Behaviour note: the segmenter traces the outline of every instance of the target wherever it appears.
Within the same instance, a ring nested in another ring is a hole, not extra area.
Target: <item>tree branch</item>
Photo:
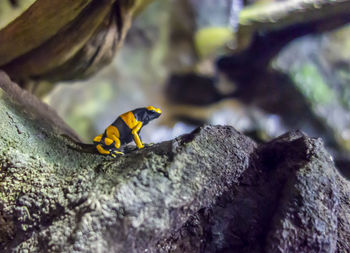
[[[84,78],[94,73],[107,64],[112,60],[116,52],[121,46],[131,23],[133,13],[152,1],[148,0],[140,0],[136,1],[124,0],[96,0],[80,1],[54,0],[49,3],[44,0],[36,0],[24,13],[0,31],[0,68],[4,70],[13,78],[23,84],[31,80],[45,80],[54,81]]]
[[[255,33],[259,31],[265,33],[286,29],[291,26],[303,25],[304,24],[313,23],[327,19],[329,22],[328,26],[331,27],[333,22],[329,21],[330,20],[335,17],[340,17],[350,14],[350,1],[346,0],[336,0],[332,1],[326,0],[288,0],[290,1],[275,2],[264,5],[254,5],[251,7],[247,7],[242,10],[240,14],[239,25],[237,36],[238,44],[237,50],[241,50],[248,47]]]

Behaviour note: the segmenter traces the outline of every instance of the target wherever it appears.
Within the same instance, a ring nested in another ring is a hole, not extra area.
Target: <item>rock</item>
[[[24,112],[27,116],[40,122],[40,126],[43,127],[45,126],[48,130],[53,131],[53,130],[63,135],[66,135],[75,140],[79,141],[80,139],[78,135],[57,115],[56,111],[49,106],[42,102],[36,97],[29,92],[22,89],[15,83],[10,80],[6,73],[0,70],[0,87],[3,92],[2,99],[8,103],[9,103],[10,107],[16,110],[15,112],[20,113]],[[18,127],[14,125],[16,122],[12,120],[10,112],[5,113],[9,116],[4,117],[7,119],[9,118],[13,121],[11,126],[16,128]],[[4,126],[2,134],[4,137],[4,132],[8,129]],[[22,132],[18,129],[19,134]]]
[[[299,132],[291,132],[257,148],[249,167],[241,176],[237,182],[218,198],[213,206],[201,209],[187,221],[185,225],[180,228],[169,237],[160,241],[158,245],[159,252],[321,252],[348,252],[350,239],[349,198],[349,182],[340,176],[334,167],[332,159],[326,152],[320,139],[312,139]]]
[[[105,252],[116,251],[128,252],[152,247],[158,239],[165,236],[171,229],[184,223],[188,217],[202,207],[207,206],[231,184],[235,181],[249,164],[249,153],[253,151],[255,145],[253,141],[240,135],[230,127],[206,127],[190,135],[179,138],[171,142],[162,143],[143,150],[132,153],[114,160],[95,154],[90,154],[77,151],[72,142],[62,137],[60,132],[55,128],[49,128],[39,120],[34,109],[31,117],[2,90],[0,109],[3,130],[0,142],[1,185],[0,189],[1,209],[1,247],[9,251],[101,251]],[[236,140],[234,145],[227,141],[231,137]],[[237,168],[232,171],[231,164],[236,164]],[[216,159],[219,153],[225,160]]]
[[[329,154],[325,151],[321,140],[308,137],[299,132],[289,133],[269,143],[259,146],[250,139],[228,126],[205,126],[175,139],[132,152],[114,159],[81,150],[71,139],[62,136],[62,128],[45,119],[40,112],[40,103],[30,109],[20,101],[27,101],[25,92],[22,97],[12,95],[13,90],[1,88],[0,113],[2,134],[0,140],[0,248],[5,252],[221,252],[236,250],[240,252],[259,252],[263,249],[275,252],[349,252],[349,182],[340,176],[336,170]],[[1,87],[8,79],[0,77]]]

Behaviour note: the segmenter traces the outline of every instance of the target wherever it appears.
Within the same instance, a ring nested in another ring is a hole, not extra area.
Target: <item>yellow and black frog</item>
[[[120,150],[121,146],[131,142],[133,139],[139,150],[145,146],[141,141],[139,134],[142,127],[148,124],[152,120],[158,118],[161,114],[161,110],[152,106],[147,107],[139,108],[125,113],[121,115],[110,125],[106,129],[103,134],[96,136],[93,141],[99,153],[105,155],[110,155],[114,157],[118,154],[124,154]]]

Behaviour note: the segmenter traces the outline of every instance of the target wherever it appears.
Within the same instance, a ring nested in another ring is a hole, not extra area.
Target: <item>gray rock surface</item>
[[[257,148],[249,167],[229,190],[219,197],[212,207],[202,209],[189,219],[187,223],[169,237],[159,242],[158,247],[160,252],[350,252],[350,231],[349,182],[340,176],[334,167],[332,159],[326,152],[320,139],[309,138],[300,132],[291,132]]]
[[[269,143],[259,146],[250,139],[229,126],[205,126],[187,135],[181,136],[174,140],[157,144],[114,159],[83,151],[62,134],[69,135],[66,128],[44,120],[33,106],[30,112],[11,94],[11,90],[2,88],[0,92],[0,112],[2,133],[0,139],[0,248],[4,252],[262,252],[346,252],[350,250],[349,183],[338,174],[330,157],[324,149],[321,140],[308,137],[299,132],[289,133]],[[1,87],[13,84],[1,74],[0,79]],[[42,107],[36,100],[37,108]]]

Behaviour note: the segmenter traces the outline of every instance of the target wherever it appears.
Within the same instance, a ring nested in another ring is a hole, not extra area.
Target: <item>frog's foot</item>
[[[119,151],[111,151],[110,155],[115,158],[116,157],[119,155],[124,155],[124,153]]]
[[[137,146],[138,149],[142,149],[146,146],[144,145],[146,144],[142,143],[138,145]]]

